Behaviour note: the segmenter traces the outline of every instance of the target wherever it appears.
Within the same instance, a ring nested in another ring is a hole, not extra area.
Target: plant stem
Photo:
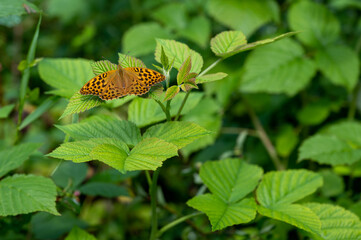
[[[152,182],[149,171],[145,171],[146,178],[148,183],[149,187],[151,187]]]
[[[186,102],[191,91],[190,89],[186,94],[185,98],[184,98],[180,107],[174,120],[177,121],[179,118]],[[199,77],[203,75],[213,68],[220,62],[224,59],[220,58],[218,59],[203,71],[197,76]]]
[[[356,112],[357,102],[357,96],[360,89],[360,84],[358,83],[354,89],[351,95],[351,101],[349,106],[348,115],[348,120],[353,120],[355,116]]]
[[[160,106],[164,113],[165,113],[167,121],[171,121],[171,117],[170,114],[169,109],[166,108],[163,104],[163,103],[158,100],[154,99]]]
[[[248,103],[246,99],[242,98],[252,122],[258,133],[260,138],[270,157],[273,162],[274,165],[277,170],[284,170],[285,168],[278,157],[278,156],[274,147],[263,127],[255,113],[252,108]]]
[[[158,169],[154,171],[150,190],[151,204],[151,217],[152,215],[151,222],[151,229],[150,240],[155,240],[157,237],[158,226],[157,217],[157,180],[159,175],[160,169],[159,167]]]
[[[165,232],[169,229],[175,226],[180,223],[181,223],[190,218],[200,215],[205,214],[201,212],[196,212],[182,217],[175,220],[166,225],[159,230],[157,236],[158,238]]]

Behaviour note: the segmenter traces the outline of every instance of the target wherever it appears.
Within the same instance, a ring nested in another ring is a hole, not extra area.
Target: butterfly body
[[[80,90],[80,94],[85,95],[95,95],[99,96],[102,100],[109,100],[119,98],[128,95],[141,95],[147,93],[152,85],[165,80],[165,76],[156,71],[146,68],[134,67],[126,68],[122,68],[120,65],[117,70],[113,70],[102,73],[88,81]]]

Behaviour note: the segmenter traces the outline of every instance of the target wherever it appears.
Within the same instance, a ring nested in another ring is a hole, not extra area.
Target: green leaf
[[[361,223],[358,217],[354,214],[338,206],[334,206],[330,204],[311,203],[303,204],[313,211],[320,218],[321,222],[321,229],[316,234],[323,239],[329,240],[340,239],[346,239],[361,240]]]
[[[129,150],[123,147],[120,147],[112,144],[104,143],[105,144],[100,144],[93,148],[89,154],[89,157],[93,160],[98,160],[118,170],[123,173],[125,170],[124,165],[129,153]]]
[[[301,205],[297,204],[291,204],[284,206],[280,205],[273,207],[270,209],[259,205],[257,210],[261,215],[278,220],[288,223],[299,228],[307,231],[312,233],[320,231],[321,226],[321,222],[317,215],[310,209]]]
[[[48,156],[61,159],[70,160],[76,163],[85,162],[92,160],[94,160],[90,155],[93,149],[99,145],[103,144],[107,144],[114,145],[127,152],[130,150],[125,143],[117,139],[107,138],[92,138],[91,140],[77,141],[64,143],[47,155]]]
[[[82,112],[98,106],[106,102],[97,96],[91,95],[82,95],[78,92],[76,92],[70,99],[68,105],[59,119],[61,119],[69,115]]]
[[[169,101],[169,100],[174,98],[179,92],[180,90],[179,86],[172,86],[168,88],[165,94],[165,96],[163,101]]]
[[[318,49],[316,56],[316,61],[318,66],[323,74],[333,83],[345,87],[350,93],[354,89],[357,83],[358,79],[360,66],[358,56],[355,52],[345,45],[337,45],[329,45],[324,48]]]
[[[110,198],[121,196],[129,196],[127,189],[125,187],[116,185],[116,184],[111,183],[95,182],[90,182],[83,185],[79,188],[79,191],[84,194],[90,196],[100,196]]]
[[[344,184],[343,180],[340,176],[336,174],[332,171],[328,170],[323,170],[319,172],[322,175],[324,184],[323,185],[321,188],[321,191],[324,197],[330,197],[335,196],[336,197],[343,193],[344,189]]]
[[[128,120],[133,122],[139,127],[143,127],[166,119],[166,117],[160,106],[152,99],[136,98],[130,103],[128,110]],[[192,92],[189,96],[186,104],[183,109],[182,114],[185,114],[195,107],[199,102],[204,95],[201,93]],[[170,111],[172,117],[176,115],[179,108],[186,94],[181,92],[175,96],[170,105],[171,108]]]
[[[154,170],[161,166],[162,166],[163,161],[171,157],[178,155],[177,150],[178,150],[176,146],[161,139],[155,138],[145,138],[137,145],[132,149],[127,159],[126,160],[124,168],[129,171],[140,170]]]
[[[19,145],[10,147],[10,148],[3,150],[0,151],[0,177],[4,176],[4,175],[10,171],[15,169],[22,165],[24,161],[28,159],[28,158],[35,150],[39,148],[42,144],[38,143],[24,143]]]
[[[158,138],[175,145],[180,149],[200,138],[209,134],[207,130],[194,123],[186,122],[169,122],[158,124],[147,129],[143,135],[143,139],[148,138],[154,137]]]
[[[64,188],[70,188],[70,190],[73,190],[81,184],[85,179],[87,175],[88,168],[87,164],[83,163],[63,162],[61,162],[59,166],[51,177],[57,186]]]
[[[299,149],[298,161],[309,159],[316,161],[322,164],[338,165],[343,164],[351,164],[356,162],[361,159],[361,148],[355,148],[346,141],[343,140],[334,136],[314,135],[303,142]]]
[[[278,153],[281,157],[288,157],[294,149],[298,143],[299,141],[298,135],[291,125],[286,125],[279,131],[279,135],[276,138],[276,149]]]
[[[140,56],[148,54],[153,52],[156,45],[155,38],[173,38],[170,32],[155,22],[149,22],[147,23],[142,23],[134,25],[125,32],[123,36],[122,45],[123,52],[130,52],[134,56]]]
[[[180,35],[189,40],[199,45],[200,47],[205,48],[207,45],[209,41],[211,30],[211,24],[210,19],[202,15],[201,16],[197,16],[191,19],[186,28],[184,28],[178,31]]]
[[[34,11],[38,12],[39,10],[37,6],[30,2],[25,0],[4,0],[0,1],[0,17],[14,16],[19,16],[27,13],[26,8],[28,8]]]
[[[216,20],[226,26],[232,29],[237,30],[241,30],[245,35],[249,36],[262,25],[274,19],[277,20],[279,17],[279,11],[277,3],[272,0],[251,0],[253,1],[245,0],[210,0],[207,9],[209,14]]]
[[[222,72],[218,72],[218,73],[202,75],[203,76],[198,76],[196,79],[196,83],[199,84],[204,83],[211,82],[215,81],[220,80],[228,76],[228,74]]]
[[[114,64],[107,60],[102,60],[100,61],[92,62],[91,65],[91,67],[95,76],[96,76],[103,73],[108,71],[115,70],[118,68],[116,64]]]
[[[87,81],[94,77],[91,67],[91,61],[83,59],[57,59],[45,58],[39,63],[38,68],[40,76],[44,82],[45,82],[56,89],[50,93],[68,98],[74,95],[74,93],[79,91]]]
[[[164,69],[169,70],[170,68],[169,64],[169,60],[167,56],[164,51],[163,47],[161,47],[161,63],[164,68]]]
[[[161,48],[163,47],[164,51],[168,58],[173,60],[174,58],[174,67],[179,70],[181,66],[188,57],[190,56],[192,60],[192,66],[190,72],[194,72],[198,73],[200,72],[203,65],[203,59],[201,55],[188,47],[187,45],[173,40],[160,39],[156,39],[157,43],[155,54],[156,61],[160,63],[161,61]]]
[[[203,165],[200,171],[200,176],[203,181],[213,194],[223,201],[227,203],[231,203],[236,202],[245,197],[249,193],[255,189],[261,177],[262,177],[263,171],[260,167],[253,165],[247,163],[240,159],[225,159],[218,161],[209,161],[204,164]]]
[[[306,45],[313,47],[316,47],[322,45],[324,46],[335,41],[339,35],[340,29],[340,24],[335,16],[328,10],[326,6],[312,1],[300,1],[293,4],[290,9],[288,13],[288,21],[290,26],[292,30],[297,31],[303,31],[296,36]]]
[[[320,101],[316,101],[318,102],[314,102],[310,103],[302,108],[297,112],[297,118],[300,123],[304,125],[316,125],[321,123],[325,120],[326,120],[330,113],[331,109],[330,104]]]
[[[88,233],[77,226],[73,227],[73,228],[69,234],[65,239],[66,240],[76,240],[80,239],[85,240],[96,240],[96,238],[92,235]]]
[[[184,3],[182,2],[175,2],[173,3],[172,2],[162,5],[150,13],[151,17],[156,20],[160,22],[164,25],[171,29],[175,29],[178,30],[183,29],[186,27],[187,17],[186,7]]]
[[[56,195],[56,187],[54,183],[49,179],[41,176],[25,175],[14,175],[3,179],[0,183],[0,216],[16,215],[29,213],[37,211],[43,211],[48,212],[55,215],[59,215],[55,205]]]
[[[313,62],[303,56],[304,52],[301,46],[291,39],[285,39],[275,43],[255,50],[248,56],[244,66],[244,73],[241,85],[241,90],[245,92],[265,92],[274,94],[283,93],[293,96],[294,95],[305,87],[315,74],[316,70]]]
[[[33,215],[31,219],[32,232],[34,233],[34,238],[42,240],[47,239],[60,239],[63,234],[67,233],[75,226],[77,226],[85,228],[88,224],[83,221],[79,219],[72,213],[68,211],[64,211],[61,216],[55,216],[44,212],[40,212]]]
[[[94,182],[113,183],[119,183],[124,181],[135,177],[139,175],[140,173],[140,171],[134,171],[123,174],[116,170],[111,168],[100,171],[101,172],[96,173],[90,180],[89,178],[89,182]]]
[[[288,171],[276,172],[270,172],[264,175],[263,179],[259,185],[256,192],[258,202],[263,206],[267,208],[283,207],[296,201],[301,199],[314,192],[323,184],[322,177],[319,175],[310,171],[304,170],[286,170]]]
[[[118,53],[119,59],[118,61],[120,65],[124,68],[133,67],[137,67],[146,68],[146,66],[141,60],[129,55],[124,54],[120,53]]]
[[[42,115],[43,113],[48,111],[59,99],[58,97],[53,96],[48,98],[39,106],[39,107],[24,119],[19,127],[19,130],[21,130],[27,126]]]
[[[7,105],[3,107],[0,108],[0,119],[7,118],[14,108],[15,106],[15,104],[10,104],[8,105]]]
[[[256,212],[256,204],[253,198],[247,198],[235,203],[226,203],[214,195],[210,194],[203,194],[205,195],[200,195],[193,198],[187,202],[187,205],[205,213],[206,213],[212,225],[212,231],[218,230],[237,224],[245,223],[249,222],[255,218]]]
[[[211,39],[210,46],[211,44],[211,50],[218,56],[225,58],[229,57],[237,53],[237,49],[247,44],[247,41],[245,35],[240,31],[225,31],[220,33]]]
[[[183,83],[186,79],[190,72],[192,65],[191,56],[187,57],[185,61],[184,61],[179,69],[177,76],[177,84],[179,85]]]
[[[131,147],[136,145],[140,141],[141,137],[139,128],[133,123],[128,121],[118,119],[114,117],[104,116],[95,116],[79,123],[71,124],[62,126],[58,125],[56,126],[71,137],[77,140],[85,140],[95,138],[115,138],[119,140],[124,142]]]

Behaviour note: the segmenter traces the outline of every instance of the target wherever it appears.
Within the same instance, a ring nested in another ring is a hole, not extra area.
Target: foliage
[[[5,0],[0,2],[0,46],[4,51],[0,67],[2,73],[0,91],[0,227],[1,239],[305,239],[361,239],[361,195],[359,189],[361,173],[360,76],[361,23],[360,16],[361,6],[358,0],[297,1],[255,0],[108,1],[64,0]],[[129,95],[120,99],[106,101],[92,95],[81,95],[79,89],[93,77],[108,71],[133,67],[155,69],[165,76],[165,81],[152,86],[149,92],[140,96]]]

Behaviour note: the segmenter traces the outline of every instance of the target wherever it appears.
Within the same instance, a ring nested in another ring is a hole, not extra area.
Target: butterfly
[[[80,94],[85,95],[95,95],[99,96],[103,100],[107,100],[116,99],[128,95],[142,95],[146,93],[150,90],[151,86],[157,83],[161,82],[165,80],[165,76],[158,72],[147,68],[135,67],[122,68],[119,64],[118,69],[105,72],[93,78],[86,83],[80,90]]]

